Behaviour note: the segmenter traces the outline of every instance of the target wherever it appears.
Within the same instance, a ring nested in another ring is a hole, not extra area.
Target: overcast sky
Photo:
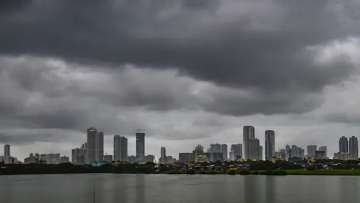
[[[87,127],[94,126],[105,133],[105,153],[112,154],[112,135],[117,134],[127,136],[129,140],[129,154],[135,154],[135,129],[147,129],[146,152],[158,156],[162,145],[166,146],[168,154],[177,157],[178,153],[191,151],[196,144],[225,143],[242,143],[242,126],[253,125],[256,129],[256,135],[264,144],[264,130],[271,129],[276,130],[276,149],[282,148],[287,144],[296,144],[304,147],[308,144],[327,145],[330,157],[337,149],[339,136],[360,136],[360,2],[355,0],[131,0],[1,0],[0,5],[0,146],[7,143],[13,146],[12,153],[22,160],[30,152],[71,154],[71,148],[77,147],[86,141],[85,132]]]

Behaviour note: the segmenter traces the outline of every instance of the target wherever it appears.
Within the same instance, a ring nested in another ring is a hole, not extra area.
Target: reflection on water
[[[43,202],[56,203],[90,203],[94,202],[111,203],[118,203],[187,202],[192,203],[211,202],[270,203],[288,203],[317,202],[338,203],[342,202],[351,203],[360,202],[360,177],[330,176],[239,176],[217,175],[148,175],[86,174],[81,175],[40,175],[18,176],[0,176],[0,203],[13,203]]]

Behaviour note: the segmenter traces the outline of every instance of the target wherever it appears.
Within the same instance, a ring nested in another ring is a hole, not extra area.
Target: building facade
[[[251,149],[250,150],[251,140],[255,139],[255,128],[252,126],[244,126],[243,129],[243,136],[244,154],[244,158],[247,159],[251,159],[252,157],[250,153]]]
[[[115,135],[114,138],[114,161],[128,161],[128,141],[126,137],[118,135]]]
[[[104,137],[103,132],[98,132],[96,128],[92,127],[91,127],[87,129],[87,148],[86,152],[87,154],[86,159],[86,163],[90,164],[94,162],[103,161],[104,153]]]
[[[358,158],[358,141],[357,137],[353,136],[349,138],[349,159],[353,160],[357,160]]]
[[[273,157],[275,157],[275,131],[273,130],[266,130],[265,133],[265,160],[270,161],[272,161]]]
[[[317,145],[308,145],[307,148],[307,157],[310,159],[314,159],[316,154],[317,149]]]
[[[72,149],[72,163],[76,165],[82,165],[86,163],[86,155],[87,145],[86,143],[84,144],[79,148]]]
[[[230,160],[235,161],[240,161],[242,158],[242,144],[232,144],[231,147],[230,156]]]
[[[339,140],[339,152],[342,153],[347,153],[349,152],[348,147],[349,146],[348,143],[348,138],[344,136],[342,136]]]
[[[10,146],[11,145],[7,144],[5,145],[4,146],[4,162],[5,164],[9,164],[13,161],[11,159]]]
[[[145,133],[143,132],[137,132],[136,135],[136,161],[139,162],[145,162]]]

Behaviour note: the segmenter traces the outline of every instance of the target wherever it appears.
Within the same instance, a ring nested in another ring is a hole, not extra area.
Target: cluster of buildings
[[[57,164],[68,163],[70,162],[69,157],[65,156],[61,156],[60,153],[41,154],[35,153],[37,154],[30,153],[29,157],[25,158],[24,161],[25,164]]]
[[[128,141],[126,137],[118,135],[114,135],[113,144],[113,155],[104,155],[104,135],[102,131],[98,131],[95,127],[91,127],[87,129],[87,141],[78,148],[72,149],[72,163],[77,165],[90,164],[95,164],[110,163],[114,161],[119,162],[141,163],[150,162],[154,162],[154,155],[145,155],[145,132],[138,130],[136,133],[136,156],[128,156]]]
[[[358,158],[358,141],[357,137],[353,136],[348,139],[347,137],[343,136],[339,139],[339,152],[335,153],[334,155],[334,159],[345,160],[357,160]]]
[[[211,144],[207,152],[204,152],[204,148],[200,145],[196,146],[192,153],[179,153],[179,162],[203,162],[226,161],[252,160],[253,161],[263,160],[263,146],[260,145],[260,141],[255,135],[255,127],[251,126],[243,126],[243,144],[232,144],[229,159],[227,157],[227,144]],[[320,160],[329,159],[327,153],[327,146],[307,145],[307,153],[305,156],[305,149],[296,145],[286,145],[285,148],[275,151],[275,130],[266,130],[264,134],[265,142],[265,160],[270,161],[282,160],[285,161],[295,161],[307,159],[310,160]],[[343,136],[339,141],[339,152],[334,154],[334,159],[341,160],[358,160],[358,139],[354,136],[350,137],[349,139]]]
[[[205,152],[203,145],[197,145],[192,152],[179,153],[178,160],[171,156],[167,156],[166,149],[163,145],[160,150],[161,155],[159,159],[160,164],[186,163],[193,162],[214,162],[251,160],[254,161],[262,160],[273,161],[277,160],[294,161],[307,159],[316,160],[328,159],[326,146],[308,145],[306,156],[304,149],[296,145],[287,145],[282,149],[275,151],[275,130],[266,130],[264,133],[264,141],[265,147],[261,146],[259,140],[255,135],[255,127],[251,126],[243,126],[243,144],[231,144],[229,153],[227,144],[211,143]],[[145,132],[141,130],[136,131],[136,155],[128,155],[128,140],[125,136],[114,135],[113,140],[113,155],[104,155],[104,133],[91,126],[86,133],[86,142],[79,147],[72,150],[71,162],[76,165],[93,164],[100,164],[116,162],[141,163],[154,162],[155,155],[145,155]],[[334,159],[341,160],[358,160],[358,141],[357,137],[353,136],[349,138],[342,136],[339,140],[339,152],[334,154]],[[54,164],[69,163],[70,159],[66,156],[62,156],[58,153],[44,154],[32,153],[23,160],[25,164],[37,163],[48,164]],[[0,157],[0,163],[11,164],[21,163],[16,158],[11,156],[10,151],[10,145],[4,145],[4,155]],[[263,159],[263,152],[265,156]]]

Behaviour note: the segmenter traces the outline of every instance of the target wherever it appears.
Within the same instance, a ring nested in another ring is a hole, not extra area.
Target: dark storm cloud
[[[0,35],[0,51],[4,54],[29,54],[62,57],[70,60],[116,64],[131,63],[146,67],[161,68],[178,68],[180,72],[202,80],[211,81],[221,85],[245,88],[254,88],[269,94],[287,91],[303,93],[308,91],[312,92],[321,90],[323,86],[340,81],[351,72],[351,66],[343,63],[341,72],[338,67],[317,68],[306,51],[307,46],[320,44],[352,34],[344,22],[357,17],[352,15],[349,17],[345,11],[337,8],[349,7],[350,1],[342,3],[324,0],[316,1],[285,1],[281,0],[269,1],[239,1],[217,0],[205,1],[175,0],[167,1],[159,0],[77,1],[64,0],[66,1],[33,1],[32,5],[22,9],[21,12],[14,12],[0,19],[0,25],[3,29]]]
[[[32,3],[32,0],[4,0],[0,1],[0,16],[5,13],[5,14],[13,12],[16,12],[24,8]]]
[[[321,0],[317,1],[253,0],[234,1],[228,0],[165,0],[45,1],[34,0],[24,4],[20,1],[14,1],[9,5],[1,6],[8,12],[3,12],[0,19],[0,53],[7,56],[24,54],[37,57],[5,57],[1,59],[0,80],[0,112],[8,118],[6,123],[18,123],[39,128],[83,128],[95,122],[107,127],[116,126],[118,114],[141,108],[145,111],[201,110],[213,113],[238,116],[257,114],[280,114],[308,112],[319,106],[322,102],[319,94],[325,86],[341,81],[352,73],[354,66],[344,57],[328,63],[316,63],[317,51],[311,46],[320,49],[331,41],[345,38],[358,32],[353,25],[357,18],[349,9],[358,5],[350,1],[340,2]],[[137,126],[124,121],[121,126]],[[127,68],[127,64],[133,64],[134,68]],[[51,60],[52,57],[62,60]]]

